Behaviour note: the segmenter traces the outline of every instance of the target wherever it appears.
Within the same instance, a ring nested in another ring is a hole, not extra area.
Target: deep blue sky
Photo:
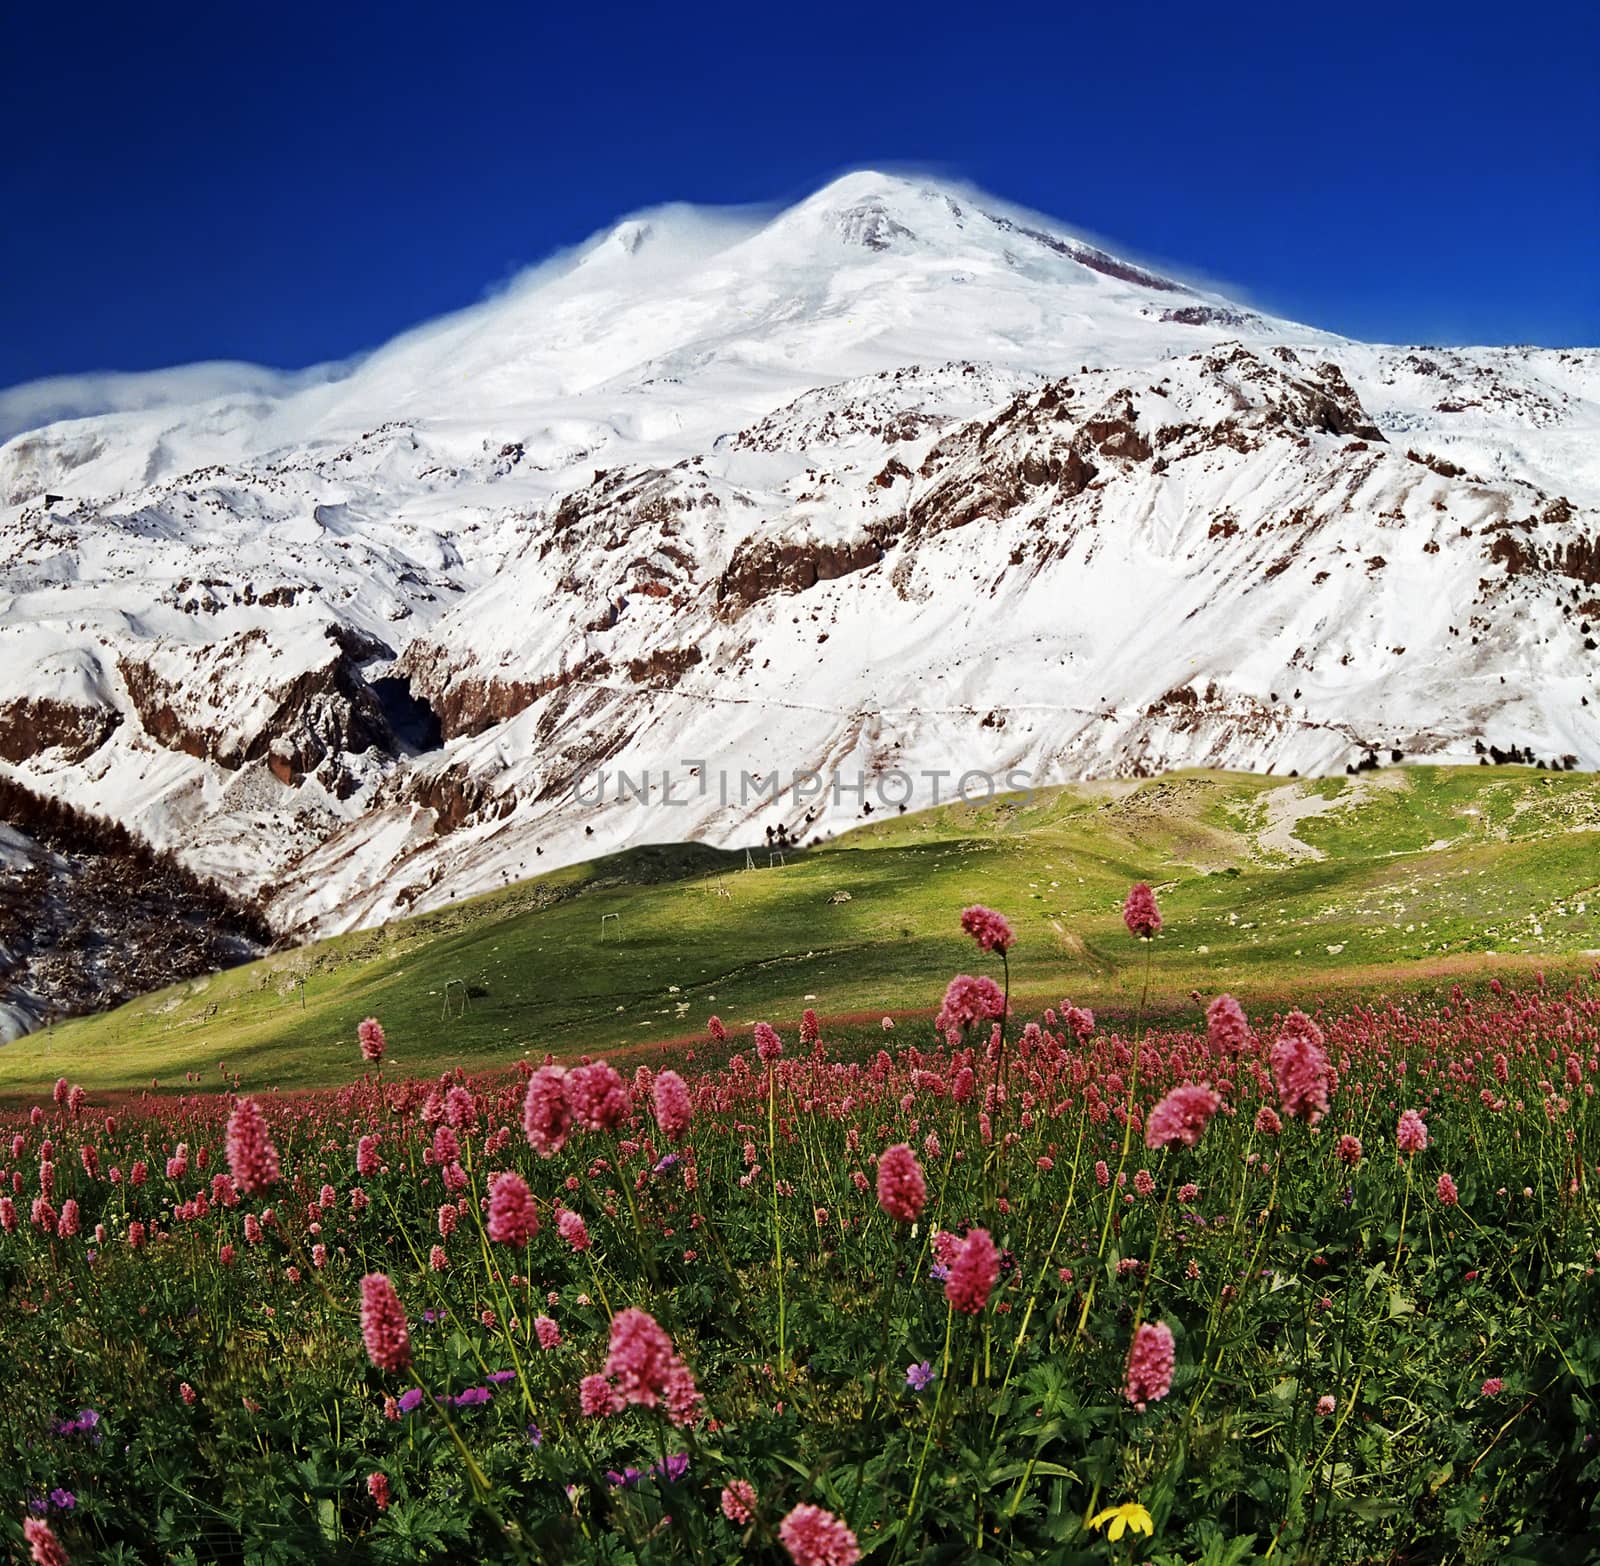
[[[92,4],[12,7],[5,24],[6,85],[0,96],[0,386],[48,374],[231,357],[296,367],[373,346],[407,325],[470,302],[514,270],[640,206],[676,199],[721,203],[796,198],[850,166],[921,165],[958,175],[1142,253],[1230,282],[1262,306],[1357,336],[1408,341],[1600,343],[1600,10],[1590,0],[1361,6],[1105,4],[1016,7],[965,4],[668,6],[415,4]]]

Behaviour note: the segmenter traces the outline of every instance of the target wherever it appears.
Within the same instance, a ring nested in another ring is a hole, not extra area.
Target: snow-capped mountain
[[[864,799],[791,788],[795,773],[911,779],[910,807],[931,802],[930,772],[1024,774],[1035,783],[1189,765],[1340,772],[1370,751],[1470,761],[1478,744],[1600,765],[1600,350],[1378,348],[1266,316],[962,188],[858,172],[775,217],[666,208],[631,219],[481,305],[406,335],[339,375],[199,377],[206,401],[119,384],[119,411],[27,430],[0,447],[0,769],[28,787],[114,819],[265,907],[283,933],[348,929],[640,840],[758,841],[775,825],[804,837],[860,819]],[[596,771],[677,780],[675,800],[623,798]]]

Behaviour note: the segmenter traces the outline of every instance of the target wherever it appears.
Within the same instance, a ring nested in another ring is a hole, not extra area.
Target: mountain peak
[[[869,252],[943,255],[984,260],[999,259],[1012,266],[1065,267],[1065,277],[1076,276],[1079,268],[1125,285],[1166,294],[1192,294],[1194,289],[1141,263],[1115,254],[1066,228],[1056,220],[960,183],[865,169],[842,175],[779,216],[771,227],[783,244],[793,245],[805,230]]]

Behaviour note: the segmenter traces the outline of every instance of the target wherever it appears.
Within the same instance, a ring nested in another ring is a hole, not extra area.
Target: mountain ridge
[[[678,805],[583,804],[573,790],[599,768],[630,773],[834,773],[871,785],[892,772],[1024,773],[1037,784],[1194,765],[1339,772],[1373,751],[1469,762],[1490,744],[1560,765],[1600,762],[1595,652],[1600,614],[1600,351],[1383,348],[1278,320],[970,192],[869,172],[848,176],[776,217],[667,208],[626,220],[490,301],[401,336],[334,379],[71,421],[16,435],[0,451],[0,771],[36,791],[110,818],[265,907],[283,936],[354,928],[637,842],[698,837],[720,845],[829,831],[863,816],[861,796],[725,802],[708,786]]]

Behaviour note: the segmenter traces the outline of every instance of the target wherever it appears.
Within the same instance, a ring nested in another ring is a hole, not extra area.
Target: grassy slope
[[[1083,785],[977,807],[948,807],[863,828],[769,870],[742,871],[743,857],[686,845],[628,851],[378,930],[346,936],[152,994],[105,1015],[64,1024],[0,1049],[0,1095],[32,1090],[64,1073],[101,1092],[198,1071],[214,1087],[220,1060],[255,1085],[303,1086],[347,1081],[355,1070],[354,1027],[368,1013],[383,1017],[398,1070],[506,1065],[518,1055],[628,1046],[699,1032],[713,1010],[734,1028],[762,1017],[790,1023],[808,1002],[825,1015],[931,1008],[952,972],[974,969],[978,956],[955,926],[958,908],[975,900],[1001,908],[1019,930],[1014,987],[1027,998],[1125,1006],[1138,991],[1143,958],[1120,926],[1120,899],[1134,878],[1156,885],[1168,927],[1153,953],[1153,990],[1167,996],[1228,988],[1246,998],[1371,987],[1519,953],[1553,960],[1600,945],[1600,779],[1511,768],[1401,768],[1362,778],[1300,782],[1216,773],[1178,774],[1139,785]],[[1295,857],[1281,818],[1321,795],[1333,808],[1288,826],[1324,858]],[[448,980],[473,987],[465,1015],[444,1016]]]

